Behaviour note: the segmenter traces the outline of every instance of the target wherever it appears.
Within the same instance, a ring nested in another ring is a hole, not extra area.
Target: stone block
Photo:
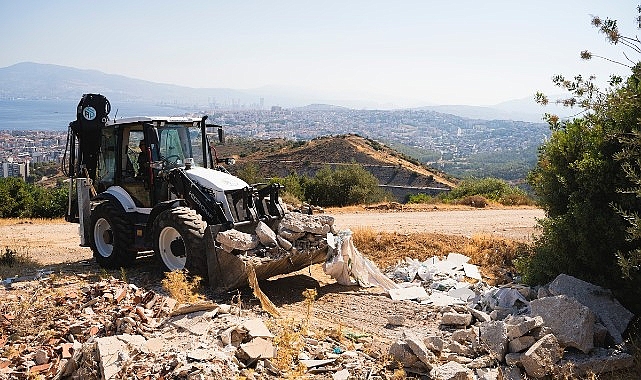
[[[249,234],[233,229],[225,231],[219,232],[216,236],[216,241],[230,248],[239,250],[244,251],[256,248],[259,244],[259,240],[257,236]]]
[[[279,235],[277,235],[277,239],[278,245],[282,248],[287,251],[291,250],[293,246],[292,243],[287,240]]]
[[[590,309],[607,329],[615,344],[623,342],[622,334],[624,333],[634,314],[621,305],[612,295],[611,291],[565,274],[560,274],[557,278],[550,283],[548,288],[550,292],[555,295],[564,295],[572,297]]]
[[[521,357],[521,363],[527,374],[529,376],[536,378],[540,378],[552,373],[555,365],[561,358],[563,351],[556,337],[552,334],[548,334],[532,345]]]
[[[468,313],[447,312],[442,315],[441,324],[445,325],[466,326],[470,325],[472,320],[472,315]]]
[[[272,246],[277,245],[277,241],[276,234],[268,225],[261,221],[259,221],[256,227],[255,232],[259,239],[260,243],[266,246]]]
[[[599,374],[630,368],[635,365],[634,357],[630,354],[612,349],[596,348],[590,355],[586,355],[578,353],[566,353],[553,372],[558,378],[577,377],[596,375],[595,378],[599,378]]]
[[[402,366],[408,368],[417,368],[424,369],[424,365],[405,342],[400,340],[391,344],[389,350],[389,354],[392,359],[397,362],[401,363]]]
[[[251,340],[250,342],[241,344],[240,349],[237,353],[247,355],[245,356],[251,360],[260,358],[269,359],[275,357],[275,348],[270,341],[258,337]]]
[[[509,340],[513,340],[526,334],[533,329],[539,327],[543,326],[543,319],[539,316],[534,317],[524,316],[520,316],[511,318],[505,320],[507,327],[507,335]]]
[[[537,340],[532,336],[521,336],[509,341],[508,345],[510,353],[520,352],[525,350],[532,346]]]
[[[474,380],[474,374],[472,370],[454,361],[451,361],[444,364],[434,368],[430,372],[430,378],[433,380]]]
[[[443,351],[444,343],[442,338],[437,336],[427,336],[423,341],[426,347],[433,352],[438,355],[439,353]]]
[[[588,308],[580,303],[576,299],[563,295],[550,297],[534,300],[530,303],[532,316],[541,316],[546,327],[549,327],[562,345],[576,348],[586,353],[590,351],[593,347],[595,316]]]
[[[437,360],[436,356],[427,348],[422,339],[419,338],[416,334],[410,333],[405,333],[405,342],[412,351],[424,365],[427,369],[431,369]]]
[[[491,322],[485,322],[479,325],[480,339],[481,343],[493,357],[499,361],[503,361],[505,355],[507,351],[508,344],[506,324],[502,321],[493,321]]]
[[[279,229],[278,236],[279,236],[288,241],[292,243],[301,238],[305,235],[305,232],[298,232],[292,231],[288,229],[279,227]]]

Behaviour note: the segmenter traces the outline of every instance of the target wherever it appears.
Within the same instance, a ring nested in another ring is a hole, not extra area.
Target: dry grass
[[[443,257],[452,252],[458,252],[471,257],[471,263],[478,264],[490,283],[495,284],[509,281],[508,272],[515,272],[514,259],[528,250],[527,244],[506,239],[495,238],[490,235],[477,235],[471,238],[459,236],[430,233],[415,233],[405,234],[375,231],[371,228],[359,228],[354,230],[353,235],[354,244],[363,254],[371,259],[381,268],[387,268],[394,265],[408,257],[422,261],[434,256]]]
[[[199,293],[201,286],[201,277],[196,276],[189,280],[183,271],[174,271],[165,273],[165,277],[161,282],[162,286],[169,294],[169,295],[179,303],[193,303],[201,301],[205,299],[203,295]]]
[[[62,223],[68,223],[62,218],[49,219],[41,218],[0,218],[0,226],[18,225],[27,224],[41,224]]]
[[[41,267],[40,263],[33,260],[29,257],[28,250],[26,247],[15,248],[5,247],[0,247],[0,279],[5,279],[16,276],[20,277],[29,274],[33,274],[37,269]]]

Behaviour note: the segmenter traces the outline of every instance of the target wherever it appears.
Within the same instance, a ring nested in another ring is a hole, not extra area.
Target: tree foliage
[[[619,63],[631,67],[630,77],[625,80],[613,75],[606,90],[599,89],[594,83],[594,77],[575,76],[571,81],[560,75],[552,79],[556,85],[569,91],[570,97],[558,101],[565,105],[582,109],[581,117],[570,120],[562,120],[553,115],[546,115],[553,134],[550,139],[540,150],[538,162],[528,179],[548,217],[541,222],[542,234],[534,243],[535,256],[531,257],[525,275],[527,281],[539,283],[547,281],[560,273],[567,273],[613,289],[631,307],[638,310],[641,292],[635,284],[639,277],[624,279],[624,274],[632,275],[639,262],[634,256],[641,244],[634,230],[641,226],[633,216],[641,209],[640,184],[634,176],[639,173],[641,152],[639,140],[641,113],[641,65],[630,60],[631,64]],[[619,32],[616,21],[594,17],[593,25],[613,43],[625,46],[639,46],[639,39],[623,37]],[[600,56],[584,51],[580,57],[587,59]],[[537,101],[546,104],[549,100],[542,94],[537,94]]]
[[[0,218],[21,217],[52,218],[64,216],[66,210],[68,189],[64,186],[57,186],[53,188],[46,188],[30,184],[19,178],[0,178]]]

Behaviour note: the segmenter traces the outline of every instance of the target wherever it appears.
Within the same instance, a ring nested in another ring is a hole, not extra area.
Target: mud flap
[[[216,246],[215,238],[218,231],[216,226],[208,226],[205,231],[206,249],[209,283],[211,288],[215,291],[226,291],[242,287],[248,285],[248,271],[245,263],[242,259],[235,255],[227,252]],[[278,275],[294,272],[314,264],[325,262],[327,255],[328,247],[326,246],[310,251],[305,250],[276,259],[254,267],[257,279],[262,280]]]

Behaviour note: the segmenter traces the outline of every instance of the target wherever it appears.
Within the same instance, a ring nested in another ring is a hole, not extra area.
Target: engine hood
[[[185,171],[188,177],[193,181],[198,183],[202,186],[218,191],[225,191],[241,189],[249,186],[246,182],[237,177],[221,171],[199,167],[193,167],[190,169]]]

